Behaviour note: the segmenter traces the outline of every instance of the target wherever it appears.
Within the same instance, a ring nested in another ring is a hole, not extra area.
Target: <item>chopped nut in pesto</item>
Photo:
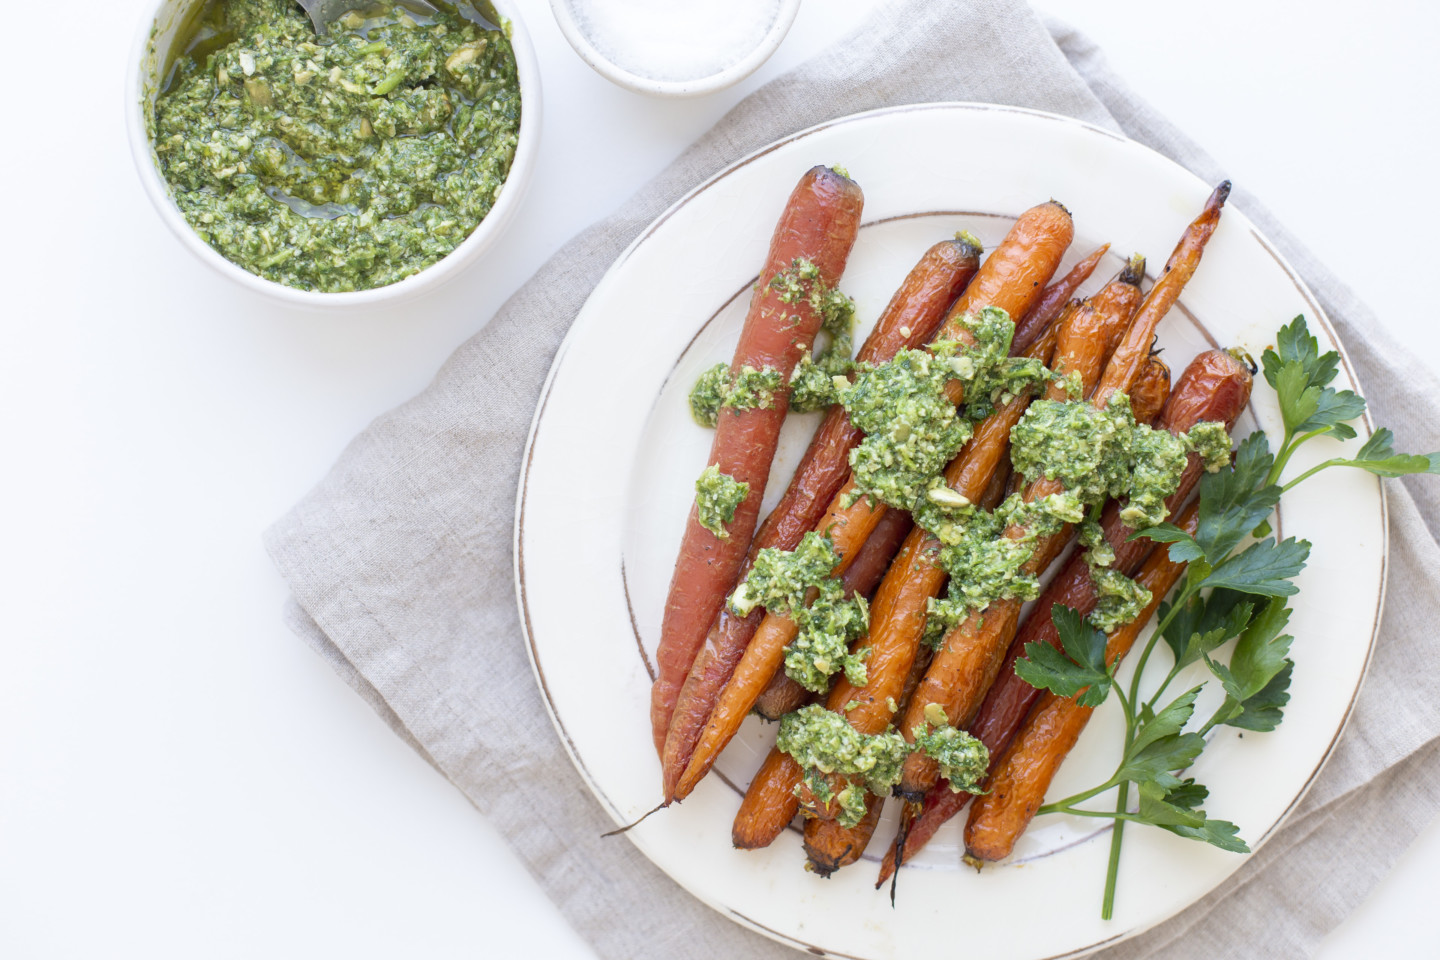
[[[737,410],[761,408],[770,409],[775,406],[775,393],[784,385],[780,371],[768,366],[758,369],[748,365],[743,366],[738,374],[732,376],[728,365],[721,363],[707,370],[698,378],[688,397],[692,416],[701,426],[713,428],[717,425],[719,412],[723,407]]]
[[[939,704],[929,703],[924,710],[926,725],[917,727],[912,732],[915,748],[938,762],[941,775],[948,780],[951,791],[976,793],[988,770],[990,753],[982,742],[968,733],[950,725],[944,709]]]
[[[491,210],[507,178],[517,145],[522,112],[515,57],[504,31],[445,10],[425,17],[387,0],[342,17],[325,36],[316,36],[310,21],[292,0],[208,0],[198,33],[155,103],[153,134],[157,161],[182,214],[200,236],[227,259],[262,277],[303,290],[344,291],[386,286],[424,269],[454,250]]]
[[[746,497],[750,488],[748,483],[739,481],[728,475],[721,473],[716,465],[709,465],[702,472],[695,485],[698,519],[701,525],[720,539],[728,539],[730,535],[726,526],[733,521],[736,510]]]

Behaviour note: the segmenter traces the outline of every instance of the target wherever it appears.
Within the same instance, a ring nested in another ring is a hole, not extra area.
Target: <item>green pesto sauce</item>
[[[768,547],[759,551],[752,569],[730,598],[731,610],[745,617],[757,606],[763,606],[770,612],[794,618],[799,631],[785,650],[786,674],[812,692],[824,692],[832,675],[843,670],[851,682],[862,686],[867,680],[863,656],[850,653],[850,644],[868,631],[868,607],[862,596],[846,600],[841,580],[831,575],[840,558],[829,539],[813,531],[807,532],[793,552]],[[813,589],[817,595],[807,607],[807,593]]]
[[[1024,566],[1033,556],[1037,540],[1058,532],[1064,525],[1084,518],[1084,506],[1069,493],[1054,494],[1027,503],[1019,492],[1006,499],[992,512],[974,510],[967,522],[955,529],[940,527],[942,547],[937,560],[950,577],[947,597],[928,601],[927,636],[936,644],[943,634],[976,610],[983,610],[995,601],[1014,598],[1029,602],[1039,595],[1038,576],[1025,573]],[[1025,530],[1023,537],[1004,537],[1004,530],[1012,525]]]
[[[785,304],[806,303],[821,317],[821,331],[826,339],[825,345],[813,356],[803,356],[791,376],[790,408],[799,412],[811,412],[824,409],[835,402],[833,380],[837,377],[848,377],[856,369],[853,358],[855,317],[855,302],[842,292],[823,283],[818,267],[808,259],[796,259],[789,267],[772,278],[770,286]]]
[[[898,509],[911,509],[925,492],[930,478],[939,473],[972,434],[972,424],[957,416],[955,406],[946,396],[944,387],[956,374],[950,362],[958,359],[958,345],[951,340],[934,344],[931,350],[901,350],[891,361],[860,372],[853,383],[840,392],[840,398],[853,424],[867,435],[849,456],[856,487],[862,493]]]
[[[729,602],[732,610],[740,616],[747,616],[757,606],[763,606],[772,613],[788,616],[796,609],[803,606],[806,593],[812,587],[819,589],[834,578],[830,575],[840,560],[831,540],[814,531],[806,532],[793,552],[770,547],[760,550],[746,578],[733,592]]]
[[[515,58],[506,35],[448,11],[421,18],[387,0],[341,19],[319,38],[298,5],[288,0],[210,0],[196,39],[155,106],[155,148],[160,167],[185,218],[203,239],[229,260],[262,277],[303,290],[344,291],[386,286],[424,269],[454,250],[491,211],[507,176],[517,147],[521,108]]]
[[[927,724],[913,729],[914,747],[938,762],[941,775],[947,780],[953,792],[977,793],[989,767],[989,751],[980,740],[949,724],[945,711],[939,704],[931,703],[926,706],[924,713]]]
[[[727,525],[732,522],[738,506],[745,500],[750,488],[748,483],[739,481],[728,475],[721,473],[715,464],[706,467],[695,483],[698,518],[701,525],[720,539],[729,539]]]
[[[1137,430],[1127,397],[1117,392],[1103,411],[1089,403],[1040,400],[1033,402],[1011,432],[1011,457],[1014,468],[1032,482],[1043,477],[1061,482],[1068,491],[1087,504],[1126,493],[1132,466],[1132,440]]]
[[[808,690],[819,693],[827,691],[831,676],[842,670],[853,685],[864,686],[868,678],[863,655],[851,654],[851,643],[868,632],[868,606],[862,596],[847,600],[835,596],[832,590],[823,592],[809,607],[795,610],[794,617],[799,628],[796,637],[786,649],[784,662],[786,675]]]
[[[768,366],[758,369],[748,365],[743,366],[738,374],[731,376],[729,365],[721,363],[705,371],[696,382],[689,395],[690,410],[695,421],[702,426],[713,428],[717,425],[720,409],[727,408],[738,411],[757,408],[770,409],[775,406],[775,392],[783,385],[780,371]]]
[[[836,774],[855,777],[863,781],[870,792],[883,796],[899,780],[909,748],[903,737],[893,731],[873,736],[858,733],[842,716],[814,703],[784,716],[780,722],[776,748],[791,756],[806,772],[806,782],[822,803],[837,798],[842,808],[839,820],[842,826],[853,827],[863,817],[865,810],[863,791],[853,790],[852,796],[845,796],[845,789],[835,796],[824,775]]]
[[[1151,592],[1113,567],[1116,558],[1114,550],[1104,536],[1100,523],[1088,519],[1079,528],[1078,540],[1088,566],[1097,602],[1088,619],[1092,626],[1106,634],[1137,618],[1152,599]]]
[[[1135,528],[1148,527],[1163,522],[1167,514],[1165,501],[1176,488],[1187,463],[1187,454],[1183,441],[1167,431],[1155,430],[1147,425],[1135,425],[1130,444],[1130,472],[1128,485],[1128,500],[1120,515],[1123,522]]]
[[[1196,424],[1181,439],[1186,450],[1197,454],[1201,459],[1205,470],[1212,473],[1216,472],[1228,465],[1231,458],[1231,439],[1224,423],[1207,421]]]

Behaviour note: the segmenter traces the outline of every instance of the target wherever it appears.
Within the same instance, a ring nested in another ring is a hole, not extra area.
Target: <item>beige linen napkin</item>
[[[519,461],[539,391],[559,342],[601,274],[640,230],[685,192],[736,159],[782,136],[831,118],[892,104],[950,100],[990,101],[1054,111],[1125,132],[1216,183],[1225,172],[1114,77],[1095,46],[1062,24],[1044,21],[1020,0],[955,4],[912,0],[889,4],[853,37],[751,95],[617,212],[572,240],[447,362],[426,392],[379,419],[349,446],[328,476],[265,536],[272,558],[294,592],[289,621],[386,720],[498,826],[577,930],[605,957],[628,960],[722,957],[789,958],[794,953],[739,926],[690,897],[622,839],[599,839],[612,825],[573,770],[545,714],[522,643],[512,581],[512,516]],[[1440,617],[1440,520],[1433,477],[1389,483],[1390,587],[1378,649],[1346,734],[1298,812],[1235,876],[1194,908],[1104,956],[1197,958],[1303,956],[1359,902],[1440,807],[1440,658],[1429,638]],[[1241,186],[1232,202],[1254,219],[1306,278],[1342,334],[1378,421],[1394,427],[1402,450],[1440,449],[1440,384],[1387,336],[1364,305],[1281,228]]]

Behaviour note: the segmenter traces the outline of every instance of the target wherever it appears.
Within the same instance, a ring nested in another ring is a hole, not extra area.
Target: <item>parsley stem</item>
[[[1290,430],[1286,428],[1280,448],[1275,457],[1264,485],[1269,486],[1277,482],[1284,468],[1299,445],[1299,442],[1292,444],[1293,434]]]
[[[1102,906],[1102,919],[1107,921],[1113,918],[1114,906],[1124,828],[1124,820],[1129,818],[1127,811],[1129,782],[1121,783],[1117,796],[1116,810],[1113,815],[1116,820],[1112,834]],[[1130,738],[1127,733],[1127,753]]]
[[[1084,814],[1089,815],[1111,815],[1117,820],[1112,834],[1104,895],[1102,905],[1102,919],[1112,919],[1123,836],[1123,821],[1131,818],[1126,812],[1128,804],[1129,781],[1121,781],[1119,785],[1115,814]],[[1172,604],[1167,614],[1154,629],[1138,662],[1131,682],[1129,704],[1138,704],[1140,699],[1140,683],[1149,658],[1158,640],[1182,607],[1188,603],[1196,589],[1187,582],[1180,595]],[[1126,706],[1126,728],[1123,755],[1128,756],[1137,731],[1138,711]],[[1122,705],[1127,703],[1122,693],[1121,699]]]
[[[1298,449],[1310,440],[1326,432],[1331,428],[1323,427],[1302,435],[1296,436],[1287,431],[1279,453],[1276,457],[1266,481],[1266,486],[1276,484],[1292,456]],[[1282,492],[1294,484],[1297,480],[1281,488]],[[1308,473],[1298,479],[1303,479]]]
[[[1342,458],[1335,458],[1323,462],[1310,469],[1283,485],[1281,488],[1282,495],[1304,480],[1329,467],[1343,464],[1349,462]]]
[[[1117,785],[1120,781],[1114,777],[1097,786],[1065,798],[1059,801],[1041,806],[1037,811],[1037,815],[1040,814],[1060,812],[1069,812],[1069,808],[1074,804],[1083,802],[1109,790]]]
[[[1135,725],[1135,712],[1133,708],[1132,703],[1118,684],[1111,684],[1120,703],[1125,716],[1127,729]]]

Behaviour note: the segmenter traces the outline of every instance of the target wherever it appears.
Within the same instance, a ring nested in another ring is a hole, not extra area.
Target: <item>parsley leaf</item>
[[[1361,416],[1365,409],[1365,400],[1351,390],[1337,391],[1327,385],[1337,375],[1339,358],[1335,351],[1320,354],[1318,341],[1309,332],[1303,316],[1299,316],[1278,332],[1276,348],[1266,350],[1261,357],[1265,379],[1276,391],[1288,439],[1297,434],[1330,435],[1342,440],[1355,437],[1355,430],[1345,422]]]
[[[1223,587],[1250,594],[1266,596],[1288,596],[1297,593],[1298,589],[1291,581],[1305,566],[1311,546],[1309,542],[1291,537],[1277,544],[1271,537],[1252,544],[1243,551],[1226,559],[1212,570],[1202,583],[1201,587]]]
[[[1417,473],[1440,473],[1440,453],[1425,455],[1395,454],[1393,447],[1393,432],[1387,428],[1380,428],[1367,440],[1354,459],[1335,461],[1335,465],[1341,465],[1357,467],[1382,477],[1396,477]]]
[[[1202,687],[1197,686],[1178,697],[1152,717],[1145,720],[1137,732],[1127,756],[1133,755],[1153,742],[1178,734],[1193,714],[1195,700]]]
[[[1268,732],[1274,730],[1283,719],[1283,710],[1290,698],[1288,691],[1294,664],[1291,660],[1286,660],[1281,670],[1259,691],[1240,704],[1240,711],[1221,722],[1228,725],[1257,732]]]
[[[1176,671],[1200,660],[1232,637],[1239,635],[1250,621],[1253,611],[1253,604],[1241,601],[1244,594],[1236,591],[1221,589],[1215,591],[1208,600],[1196,597],[1175,613],[1167,624],[1168,608],[1162,604],[1160,611],[1161,622],[1165,624],[1162,636],[1174,655]]]
[[[1264,607],[1240,636],[1228,667],[1207,659],[1208,666],[1221,681],[1227,695],[1225,701],[1216,713],[1216,721],[1254,730],[1273,730],[1282,719],[1282,708],[1289,700],[1288,687],[1292,663],[1288,656],[1293,637],[1281,633],[1289,621],[1290,611],[1285,600],[1277,597]]]
[[[1051,615],[1060,637],[1064,653],[1045,643],[1030,643],[1025,645],[1025,657],[1016,661],[1015,670],[1022,680],[1039,689],[1048,689],[1061,697],[1078,697],[1076,701],[1079,706],[1094,707],[1103,702],[1110,691],[1113,680],[1105,665],[1106,638],[1101,632],[1090,627],[1076,610],[1056,603],[1052,608]]]
[[[1278,502],[1281,492],[1278,486],[1264,484],[1274,462],[1265,433],[1256,431],[1239,445],[1233,466],[1202,477],[1200,484],[1200,506],[1195,538],[1209,564],[1218,564],[1260,523],[1268,516]]]
[[[1206,817],[1200,827],[1156,824],[1179,836],[1202,841],[1229,852],[1244,853],[1251,852],[1248,844],[1238,836],[1239,827],[1230,822]]]
[[[1186,563],[1204,558],[1204,552],[1192,536],[1174,524],[1167,522],[1133,533],[1128,539],[1132,540],[1144,538],[1161,543],[1170,543],[1169,553],[1170,559],[1178,563]]]
[[[1350,439],[1356,436],[1356,431],[1345,422],[1360,417],[1366,409],[1366,401],[1352,390],[1336,391],[1328,387],[1319,390],[1314,409],[1293,428],[1296,434],[1305,434],[1320,431],[1341,440]]]
[[[1310,334],[1303,315],[1297,315],[1291,323],[1277,331],[1276,348],[1265,350],[1262,356],[1262,365],[1266,381],[1279,392],[1278,382],[1281,368],[1288,365],[1298,367],[1304,374],[1304,386],[1324,387],[1334,378],[1338,370],[1339,355],[1332,351],[1321,356],[1317,339]]]

